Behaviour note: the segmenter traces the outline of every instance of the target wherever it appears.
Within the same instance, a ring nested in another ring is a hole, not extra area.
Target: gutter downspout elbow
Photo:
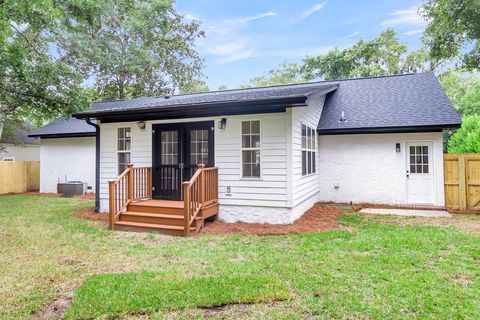
[[[92,126],[96,129],[95,140],[96,147],[95,164],[95,212],[99,213],[100,209],[100,126],[97,124],[91,121],[92,120],[88,117],[84,119],[88,124]]]

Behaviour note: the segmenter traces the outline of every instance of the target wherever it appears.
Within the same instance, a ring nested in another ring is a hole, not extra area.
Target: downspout
[[[85,119],[87,123],[88,124],[92,126],[96,129],[95,140],[96,145],[95,174],[95,212],[99,213],[100,209],[100,126],[97,124],[92,122],[90,118],[88,117]]]

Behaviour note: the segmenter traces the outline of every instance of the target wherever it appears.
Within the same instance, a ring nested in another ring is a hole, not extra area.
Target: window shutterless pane
[[[313,159],[312,162],[313,169],[312,172],[315,173],[316,171],[316,152],[312,152],[313,157],[311,158]]]
[[[250,121],[242,121],[242,134],[249,134],[250,132]]]
[[[252,135],[251,138],[251,147],[255,148],[259,148],[260,146],[260,135]]]
[[[251,131],[249,131],[253,134],[259,134],[260,132],[260,122],[258,121],[251,121]]]

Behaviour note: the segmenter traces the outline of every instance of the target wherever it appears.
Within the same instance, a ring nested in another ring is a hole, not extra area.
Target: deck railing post
[[[190,186],[189,182],[183,182],[184,202],[184,236],[187,237],[189,236],[190,226],[190,216],[191,212],[190,205],[190,193],[189,186]]]
[[[114,228],[115,205],[115,194],[114,190],[115,186],[115,180],[108,180],[109,190],[109,226],[112,231]]]
[[[200,177],[199,175],[200,181],[200,191],[199,189],[200,197],[200,204],[201,208],[203,208],[205,201],[205,194],[206,190],[205,179],[205,174],[204,167],[205,169],[205,164],[198,164],[198,170],[200,170]]]
[[[127,193],[127,198],[130,203],[134,202],[133,201],[134,196],[133,195],[134,188],[133,187],[133,164],[128,164],[127,167],[129,171],[128,172],[128,177],[127,184],[128,182]]]

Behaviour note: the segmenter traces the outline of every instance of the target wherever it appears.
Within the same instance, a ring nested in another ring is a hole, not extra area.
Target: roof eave
[[[246,107],[260,108],[267,113],[271,107],[273,110],[275,107],[282,106],[286,107],[307,106],[307,96],[301,95],[302,96],[285,97],[277,99],[252,100],[248,101],[237,101],[194,104],[175,105],[166,107],[147,107],[131,109],[117,109],[105,111],[100,111],[76,113],[71,116],[79,119],[94,118],[99,119],[114,116],[137,115],[157,113],[160,115],[169,113],[178,113],[180,117],[185,112],[190,112],[189,116],[194,117],[201,116],[206,113],[213,115],[211,111],[213,107],[216,108],[218,115],[224,115],[230,108],[245,107],[245,115],[251,112]],[[241,113],[241,109],[237,112]]]
[[[61,138],[80,137],[95,137],[97,133],[93,132],[78,132],[76,133],[65,133],[45,134],[32,134],[28,135],[29,137],[34,138],[39,138],[43,139],[50,138]]]
[[[428,125],[408,126],[384,127],[368,127],[352,128],[330,129],[317,129],[317,133],[320,135],[330,135],[353,134],[368,134],[391,133],[397,133],[420,132],[440,132],[445,129],[452,128],[459,128],[461,124],[459,123],[453,123],[449,124]]]

